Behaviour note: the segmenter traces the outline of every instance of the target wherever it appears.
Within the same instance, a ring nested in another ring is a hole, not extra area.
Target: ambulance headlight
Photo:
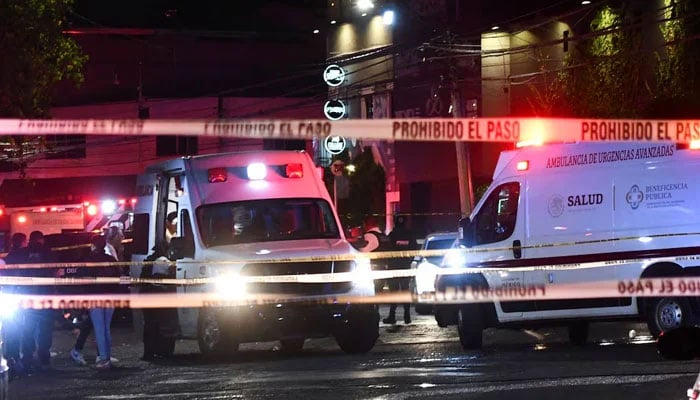
[[[241,277],[239,273],[225,273],[215,277],[215,289],[218,294],[228,299],[242,299],[246,297],[247,293],[247,287],[245,279]]]
[[[6,319],[11,318],[16,312],[19,308],[19,299],[14,296],[6,294],[0,293],[0,319]]]
[[[370,259],[365,257],[357,257],[355,260],[355,268],[353,272],[353,282],[358,285],[366,285],[373,286],[373,280],[371,264]]]
[[[452,268],[461,268],[465,267],[466,263],[466,255],[462,249],[450,249],[445,255],[442,264],[443,267]]]
[[[416,285],[416,290],[418,294],[425,293],[430,293],[435,291],[435,280],[439,270],[438,266],[426,261],[422,261],[416,269],[416,275],[415,279]]]

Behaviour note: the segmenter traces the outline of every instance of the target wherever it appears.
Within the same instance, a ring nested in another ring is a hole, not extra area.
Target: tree
[[[630,1],[619,2],[616,8],[606,5],[597,10],[589,25],[589,32],[581,32],[574,52],[568,53],[560,68],[553,70],[541,69],[543,83],[531,86],[532,97],[528,100],[535,115],[574,117],[629,118],[693,117],[700,103],[694,96],[699,83],[694,72],[698,70],[698,45],[694,39],[697,35],[695,24],[690,23],[697,14],[694,0],[668,0],[658,7],[650,5],[642,12],[637,3]]]
[[[0,4],[0,54],[4,55],[0,70],[0,118],[48,118],[54,88],[58,82],[67,79],[78,85],[83,82],[82,68],[87,59],[75,41],[62,34],[73,0],[2,0]],[[43,140],[18,136],[0,138],[0,142],[13,161],[22,169],[27,157],[40,152]]]

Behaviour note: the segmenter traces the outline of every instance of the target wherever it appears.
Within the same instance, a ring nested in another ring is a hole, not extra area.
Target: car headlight
[[[226,272],[215,277],[215,289],[217,293],[229,299],[242,299],[246,297],[247,293],[247,285],[245,280],[238,272]]]
[[[452,268],[461,268],[465,267],[466,263],[466,256],[464,251],[461,249],[454,248],[456,249],[449,249],[444,258],[442,264],[443,267]]]
[[[415,279],[416,285],[416,290],[418,294],[429,292],[434,292],[435,282],[436,277],[438,273],[439,268],[435,265],[429,262],[425,261],[419,264],[416,270],[416,275]]]
[[[370,259],[366,257],[358,256],[355,260],[355,268],[353,272],[353,283],[360,285],[373,285],[373,276]]]

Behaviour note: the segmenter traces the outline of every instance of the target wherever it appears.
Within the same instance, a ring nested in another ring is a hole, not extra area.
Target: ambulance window
[[[194,251],[195,247],[194,242],[194,237],[193,233],[189,214],[189,210],[183,209],[180,214],[181,228],[182,235],[184,239],[185,245],[185,249],[192,253],[191,257],[194,257]]]
[[[332,209],[328,203],[319,199],[267,199],[259,200],[205,205],[197,209],[198,223],[202,238],[206,246],[213,246],[233,244],[274,241],[331,238],[339,238],[339,232]]]
[[[512,182],[500,186],[491,192],[476,216],[474,221],[476,228],[476,244],[484,244],[496,242],[504,240],[511,236],[515,227],[519,197],[520,185],[516,182]]]

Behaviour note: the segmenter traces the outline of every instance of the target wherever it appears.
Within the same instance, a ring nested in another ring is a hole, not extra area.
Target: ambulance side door
[[[517,269],[517,261],[523,257],[522,243],[524,238],[525,215],[524,210],[524,201],[521,192],[522,183],[520,178],[514,178],[507,181],[503,181],[487,194],[479,209],[472,219],[472,229],[475,234],[473,250],[477,250],[468,256],[468,264],[488,268],[482,274],[486,279],[490,288],[515,288],[524,286],[524,273]],[[523,310],[529,309],[528,302],[520,301],[498,302],[494,303],[500,322],[517,319],[522,315]]]

